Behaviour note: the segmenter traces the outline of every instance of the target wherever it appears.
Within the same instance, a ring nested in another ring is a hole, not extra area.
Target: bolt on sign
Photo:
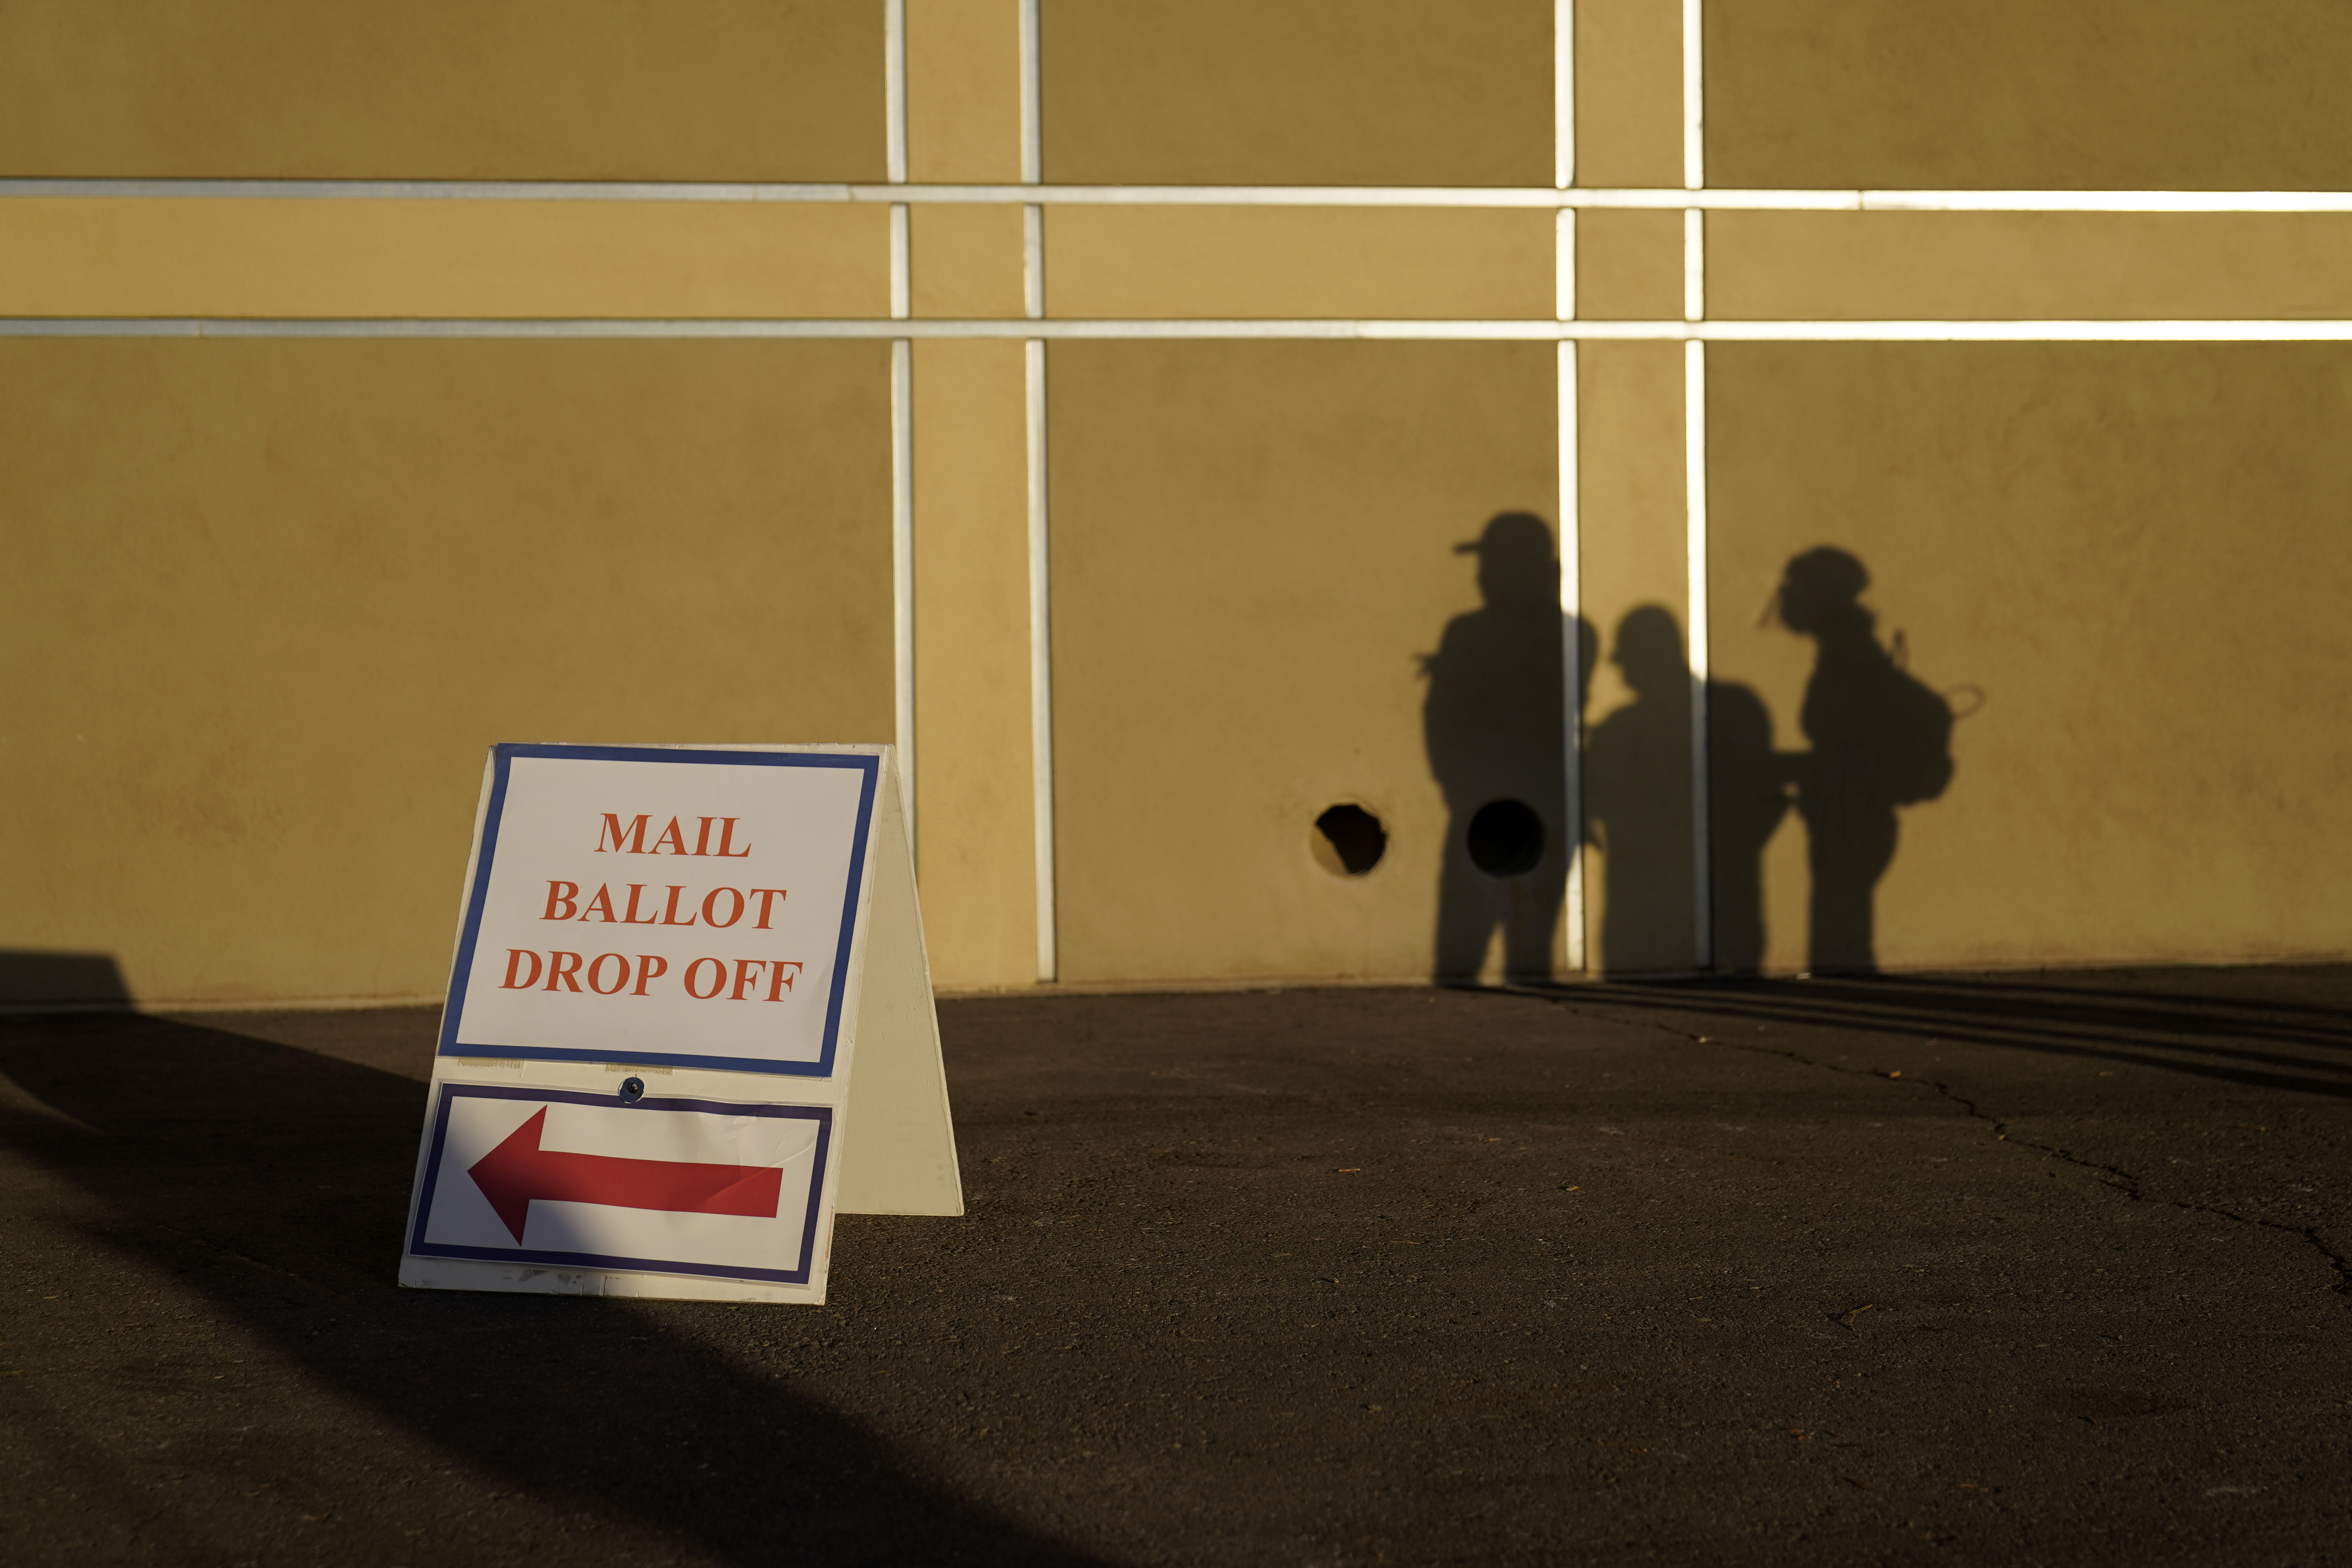
[[[960,1215],[961,1194],[894,748],[887,746],[614,746],[499,744],[488,763],[411,1205],[400,1282],[414,1287],[822,1303],[835,1212]]]

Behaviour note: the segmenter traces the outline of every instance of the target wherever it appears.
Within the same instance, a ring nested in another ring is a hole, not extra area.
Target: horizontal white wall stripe
[[[2352,342],[2352,320],[1679,321],[1377,320],[982,320],[621,319],[610,320],[449,319],[0,318],[0,338],[798,339],[824,340],[961,339],[1089,340],[1513,341],[2095,342]]]
[[[2352,213],[2352,191],[2166,191],[1573,188],[1532,187],[1202,186],[1001,184],[667,183],[0,178],[0,198],[572,201],[611,202],[1022,204],[1119,205],[1236,205],[1472,208],[1596,208],[1732,210],[2194,214]]]

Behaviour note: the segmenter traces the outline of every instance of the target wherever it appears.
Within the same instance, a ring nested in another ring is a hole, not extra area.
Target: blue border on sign
[[[436,1116],[423,1187],[408,1249],[414,1256],[692,1275],[794,1285],[807,1285],[811,1275],[834,1111],[822,1106],[755,1105],[681,1098],[647,1098],[623,1108],[635,1111],[677,1111],[810,1120],[817,1124],[817,1137],[799,1262],[795,1269],[781,1270],[526,1248],[483,1247],[425,1243],[425,1237],[431,1215],[452,1107],[458,1097],[614,1108],[624,1106],[618,1096],[516,1087],[445,1084]]]
[[[832,1077],[880,766],[880,757],[853,753],[748,752],[708,749],[502,743],[493,747],[494,773],[473,884],[469,889],[457,955],[453,969],[437,1055],[597,1063],[615,1061],[819,1078]],[[820,1053],[814,1062],[780,1061],[766,1058],[635,1050],[623,1052],[515,1045],[484,1040],[459,1042],[467,994],[509,785],[510,763],[522,758],[857,769],[863,777]]]

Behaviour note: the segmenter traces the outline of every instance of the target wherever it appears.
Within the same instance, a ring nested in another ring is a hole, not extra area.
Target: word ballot
[[[887,746],[619,746],[499,744],[488,762],[412,1198],[400,1283],[413,1287],[822,1303],[835,1212],[961,1215],[961,1194],[894,748]]]

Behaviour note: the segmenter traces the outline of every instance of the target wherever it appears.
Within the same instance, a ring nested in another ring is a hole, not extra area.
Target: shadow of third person
[[[1897,808],[1939,798],[1952,777],[1950,703],[1904,668],[1900,636],[1893,654],[1878,641],[1874,613],[1859,602],[1871,579],[1860,559],[1843,550],[1822,545],[1790,559],[1773,603],[1782,625],[1816,643],[1816,660],[1803,700],[1800,723],[1811,749],[1788,758],[1799,813],[1807,826],[1810,887],[1807,964],[1813,973],[1872,973],[1878,970],[1874,894],[1895,855],[1898,837]]]
[[[1634,698],[1592,728],[1583,761],[1587,835],[1602,854],[1600,962],[1603,973],[1678,971],[1691,967],[1694,959],[1693,852],[1690,809],[1692,676],[1676,618],[1663,606],[1649,604],[1632,610],[1619,622],[1610,660]]]
[[[1615,974],[1681,971],[1692,967],[1697,954],[1692,820],[1691,708],[1694,682],[1678,621],[1663,606],[1646,604],[1629,612],[1620,624],[1610,658],[1634,698],[1594,727],[1584,762],[1587,837],[1602,851],[1605,880],[1600,948],[1602,973]],[[1784,765],[1773,751],[1771,717],[1761,699],[1746,686],[1711,680],[1706,684],[1709,745],[1711,968],[1739,974],[1757,972],[1765,953],[1761,853],[1788,808]]]

